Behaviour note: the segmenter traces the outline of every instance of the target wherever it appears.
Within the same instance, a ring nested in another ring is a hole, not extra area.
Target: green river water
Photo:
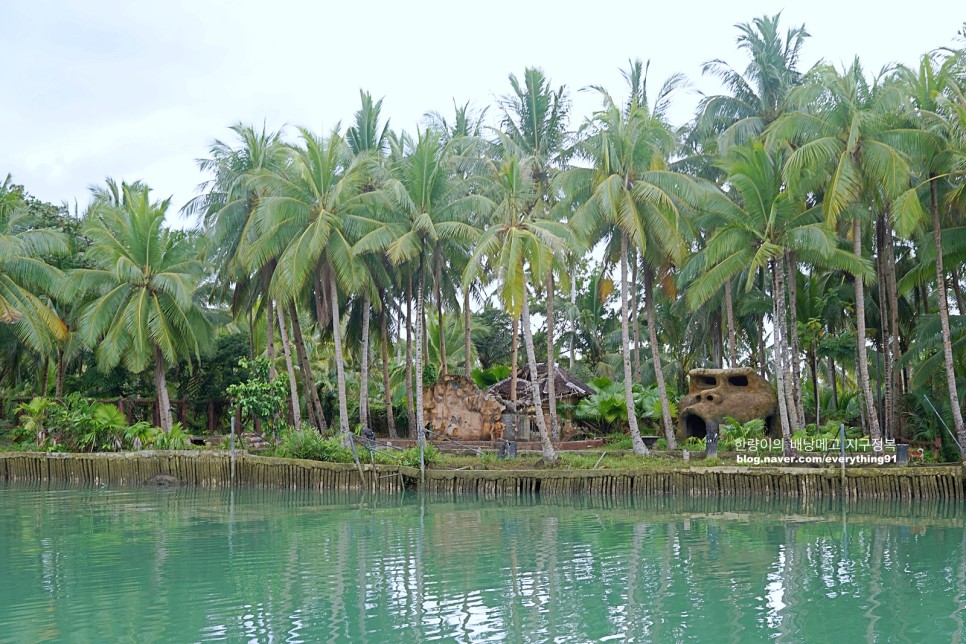
[[[776,505],[753,499],[642,499],[442,500],[415,496],[371,499],[297,491],[118,488],[67,488],[0,484],[0,642],[184,642],[207,641],[309,642],[534,641],[677,641],[963,642],[966,596],[966,536],[963,504],[822,503],[811,507],[789,502]]]

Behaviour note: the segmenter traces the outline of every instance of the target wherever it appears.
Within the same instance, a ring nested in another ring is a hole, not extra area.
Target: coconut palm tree
[[[851,219],[853,252],[862,258],[862,221],[868,218],[870,207],[880,211],[907,188],[912,171],[903,149],[914,148],[919,138],[895,127],[895,118],[903,98],[895,86],[867,81],[859,61],[855,59],[851,65],[840,72],[833,67],[824,65],[815,67],[802,87],[796,89],[789,101],[798,110],[786,113],[774,122],[768,132],[769,145],[789,144],[795,149],[788,157],[783,176],[795,193],[820,195],[822,208],[828,225],[834,229],[841,215]],[[870,385],[866,342],[866,316],[863,278],[856,274],[855,288],[857,343],[859,379],[871,436],[876,445],[881,445],[882,437],[879,419]]]
[[[543,283],[547,271],[551,270],[555,250],[562,250],[570,235],[566,226],[553,220],[537,218],[531,204],[539,185],[517,157],[510,155],[498,166],[494,163],[492,167],[494,184],[492,194],[494,204],[489,219],[489,224],[480,236],[463,277],[464,287],[477,279],[485,262],[489,263],[496,277],[501,301],[512,317],[520,317],[531,380],[529,389],[542,447],[543,458],[550,463],[556,462],[558,457],[552,442],[547,421],[544,416],[529,309],[529,286]],[[552,381],[554,372],[553,366],[547,362],[547,379]]]
[[[45,261],[45,257],[67,253],[69,247],[65,236],[57,231],[40,227],[33,213],[25,206],[22,189],[12,183],[12,178],[8,175],[0,186],[0,324],[11,325],[16,337],[33,350],[50,355],[54,350],[54,343],[66,339],[67,328],[58,316],[42,298],[53,291],[63,277],[62,272]]]
[[[300,146],[290,146],[288,162],[278,170],[257,172],[253,179],[261,194],[254,213],[253,225],[258,237],[246,249],[246,264],[250,267],[262,265],[277,258],[268,296],[288,301],[293,321],[297,318],[295,301],[309,291],[320,309],[330,312],[337,376],[340,432],[345,440],[350,440],[340,305],[340,293],[353,293],[362,281],[363,268],[353,252],[354,229],[363,219],[356,214],[365,211],[370,193],[364,192],[372,160],[367,156],[354,156],[337,128],[324,138],[300,127]],[[305,356],[299,356],[305,363],[305,372],[310,371]],[[326,308],[318,303],[324,296]]]
[[[528,208],[536,220],[560,215],[556,209],[557,195],[551,188],[554,177],[563,165],[570,105],[564,85],[554,90],[544,72],[538,68],[526,68],[522,82],[512,73],[509,78],[512,92],[502,97],[499,104],[502,114],[498,145],[504,157],[508,154],[517,156],[535,184],[535,190]],[[548,364],[553,366],[556,349],[554,345],[554,270],[549,270],[545,277]],[[559,425],[556,407],[555,383],[553,378],[548,378],[548,390],[551,433],[555,441],[559,438]],[[511,391],[515,393],[516,364],[511,377]],[[555,265],[559,258],[553,257]]]
[[[761,143],[735,147],[720,163],[726,177],[729,193],[718,190],[705,192],[700,208],[714,230],[703,248],[692,258],[682,275],[696,278],[687,286],[686,302],[693,312],[714,296],[726,284],[743,276],[745,291],[750,291],[759,275],[772,273],[772,317],[774,333],[774,364],[779,396],[779,408],[785,451],[791,451],[791,433],[801,427],[801,419],[795,418],[791,361],[788,339],[793,330],[786,312],[792,305],[787,284],[785,256],[788,251],[794,251],[801,261],[820,267],[844,268],[857,275],[863,275],[868,271],[855,256],[839,248],[837,236],[825,226],[820,208],[807,208],[806,199],[787,191],[781,174],[788,152],[780,148],[769,152]]]
[[[567,172],[559,183],[560,189],[578,199],[584,195],[584,200],[571,219],[574,230],[585,240],[593,241],[603,236],[620,237],[622,348],[624,360],[625,399],[633,445],[636,452],[646,455],[647,449],[640,437],[634,410],[630,353],[628,300],[628,250],[631,244],[640,251],[644,275],[645,305],[650,337],[651,355],[662,406],[662,422],[669,448],[676,444],[662,368],[654,312],[654,281],[657,270],[666,265],[682,261],[686,250],[683,215],[685,203],[694,201],[698,188],[688,177],[667,169],[667,160],[674,140],[665,119],[668,97],[683,82],[677,75],[664,83],[653,105],[647,104],[646,75],[641,61],[634,61],[624,74],[632,94],[622,107],[603,88],[596,88],[605,104],[583,128],[579,153],[593,162],[594,168],[576,168]]]
[[[93,267],[73,271],[64,290],[71,293],[92,293],[96,296],[80,313],[80,332],[88,346],[93,347],[98,367],[107,371],[122,362],[128,370],[137,373],[154,364],[160,426],[167,433],[172,426],[165,370],[182,358],[198,360],[209,345],[212,326],[198,300],[196,290],[204,270],[195,241],[190,235],[163,227],[171,199],[151,202],[149,189],[144,183],[121,184],[119,191],[111,181],[107,189],[115,194],[113,199],[95,191],[95,199],[90,209],[85,234],[91,241],[87,256]]]
[[[897,198],[892,211],[893,220],[900,235],[910,236],[927,223],[931,228],[934,257],[938,309],[942,339],[943,365],[954,426],[961,445],[966,445],[966,428],[958,395],[952,348],[944,258],[941,208],[950,204],[949,200],[940,199],[940,192],[955,187],[950,179],[961,178],[966,172],[966,147],[963,140],[957,137],[957,125],[966,129],[966,103],[956,81],[957,74],[961,73],[962,55],[951,55],[939,62],[929,55],[923,55],[917,69],[901,66],[897,67],[897,76],[905,95],[911,97],[908,113],[911,126],[922,131],[923,136],[919,137],[917,172],[920,182]],[[927,208],[922,207],[920,193],[926,193]],[[961,304],[958,312],[964,313]]]

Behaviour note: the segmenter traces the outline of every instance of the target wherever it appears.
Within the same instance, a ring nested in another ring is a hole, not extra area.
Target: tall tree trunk
[[[172,426],[169,395],[166,379],[164,358],[160,347],[155,345],[154,350],[156,366],[155,373],[155,380],[158,405],[158,412],[160,427],[165,434],[170,433]]]
[[[321,403],[318,394],[308,358],[307,351],[295,303],[292,300],[289,304],[289,312],[292,325],[296,355],[301,373],[303,389],[309,414],[315,426],[320,432],[324,432],[327,428]]]
[[[936,250],[936,260],[937,298],[941,325],[945,373],[949,398],[955,430],[960,445],[966,450],[966,430],[958,397],[951,343],[947,296],[945,284],[943,262],[943,250],[941,234],[941,223],[939,214],[937,192],[935,179],[931,177],[930,185],[931,209],[933,233],[933,238]]]
[[[369,348],[369,331],[371,311],[371,302],[367,291],[364,295],[363,301],[362,328],[362,335],[360,351],[360,403],[359,407],[360,417],[360,423],[364,429],[369,426],[369,409],[368,394],[370,353]]]
[[[437,317],[440,359],[440,377],[445,377],[447,374],[447,355],[444,326],[443,321],[443,305],[441,289],[442,275],[442,254],[438,252],[434,254],[435,272],[435,290],[437,309]]]
[[[266,299],[266,354],[269,364],[269,375],[271,379],[275,378],[277,374],[275,366],[275,359],[274,326],[275,320],[274,307],[274,303],[272,298],[268,296],[268,292],[271,274],[266,272],[263,279],[264,285],[264,291]]]
[[[789,318],[787,339],[789,354],[789,360],[792,376],[792,389],[796,420],[796,428],[802,428],[805,423],[801,369],[800,351],[797,327],[797,263],[792,252],[788,251],[786,255],[786,260],[788,279],[787,285]]]
[[[546,283],[547,291],[547,382],[548,406],[550,421],[550,431],[551,441],[560,441],[560,434],[556,403],[555,386],[555,367],[554,324],[554,282],[552,270],[548,272]]]
[[[957,312],[960,316],[964,314],[964,303],[963,294],[961,290],[959,274],[955,265],[950,268],[951,274],[951,281],[957,305]]]
[[[811,381],[813,388],[815,404],[815,421],[816,425],[821,424],[821,400],[818,382],[818,370],[816,350],[814,344],[815,343],[811,343],[807,355],[810,372]]]
[[[621,250],[620,254],[621,284],[620,290],[621,302],[621,348],[623,368],[625,403],[633,450],[638,455],[648,455],[650,451],[642,440],[637,420],[632,388],[633,379],[631,370],[628,299],[628,268],[627,264],[628,254],[628,242],[627,235],[621,230]],[[668,449],[674,449],[673,434],[668,441]],[[650,305],[649,296],[646,305]],[[650,317],[648,323],[652,328]]]
[[[828,359],[830,375],[831,395],[831,401],[833,409],[838,410],[838,400],[836,370],[835,362],[833,357],[829,355]]]
[[[387,425],[389,437],[393,439],[398,437],[395,422],[389,371],[389,343],[388,324],[387,320],[389,303],[384,292],[381,297],[382,307],[379,315],[380,321],[383,387],[387,419]]]
[[[569,366],[571,370],[575,367],[575,339],[577,330],[576,295],[577,297],[576,286],[576,275],[572,273],[570,279],[571,288],[570,291],[570,323],[571,331],[569,351]]]
[[[407,416],[410,439],[417,427],[413,398],[413,370],[412,366],[413,340],[412,307],[412,275],[410,271],[407,275],[406,296],[406,322],[405,371],[405,389],[407,412]]]
[[[662,418],[668,449],[676,449],[676,443],[673,422],[671,416],[668,396],[663,371],[659,345],[656,331],[655,296],[653,284],[653,269],[645,264],[644,269],[645,307],[649,334],[649,341],[662,412]]]
[[[471,300],[470,290],[468,286],[464,290],[464,374],[468,379],[471,375],[472,367],[471,355],[472,351],[471,336],[471,310],[470,312]]]
[[[293,361],[292,359],[285,319],[282,306],[276,306],[276,311],[287,371],[288,375],[290,392],[290,405],[291,409],[290,420],[296,429],[301,429],[302,422],[300,404]]]
[[[425,432],[423,398],[423,338],[425,326],[425,321],[423,315],[423,287],[422,264],[421,260],[420,265],[420,272],[417,278],[416,298],[415,351],[415,408],[417,438],[422,447],[425,441]]]
[[[337,377],[337,387],[339,410],[339,425],[343,440],[347,446],[351,440],[350,433],[346,390],[345,367],[342,343],[341,323],[339,310],[337,286],[335,272],[331,268],[328,272],[329,278],[329,298],[332,317],[332,329],[335,354]]]
[[[729,367],[735,368],[737,363],[736,348],[736,333],[734,319],[734,315],[731,284],[730,279],[725,282],[725,304],[728,329],[729,347]]]
[[[55,386],[55,396],[58,400],[62,398],[63,394],[66,372],[66,361],[65,352],[63,348],[59,346],[58,351],[57,376]]]
[[[640,290],[638,286],[639,280],[638,275],[639,265],[636,252],[632,249],[630,252],[630,261],[632,261],[631,280],[632,289],[631,300],[631,322],[633,329],[633,339],[634,343],[633,356],[633,371],[638,382],[643,382],[643,368],[640,355],[640,344],[639,305],[638,299]]]
[[[776,376],[777,392],[780,420],[782,426],[783,454],[790,457],[794,452],[791,440],[791,421],[788,399],[788,384],[786,376],[784,341],[783,334],[785,327],[783,320],[785,316],[784,285],[782,262],[776,259],[772,261],[773,279],[773,332],[774,340],[773,357]]]
[[[525,284],[522,301],[522,326],[530,373],[530,389],[535,418],[541,441],[543,459],[549,463],[555,463],[559,458],[550,439],[547,424],[544,417],[534,345],[530,323],[527,291]]]
[[[517,380],[518,346],[519,322],[519,316],[514,316],[512,323],[512,329],[511,333],[512,337],[511,353],[510,398],[514,412],[517,413]]]
[[[894,240],[891,227],[887,227],[886,257],[887,265],[887,290],[890,316],[891,336],[891,346],[890,351],[893,368],[892,377],[894,397],[892,426],[897,436],[902,434],[902,419],[899,413],[899,400],[905,392],[901,369],[898,361],[902,354],[901,343],[901,329],[899,323],[899,314],[897,282],[894,246]]]
[[[882,393],[882,428],[884,437],[889,438],[895,436],[895,429],[893,425],[893,414],[894,398],[892,373],[893,367],[891,352],[892,343],[891,338],[892,333],[887,290],[887,268],[885,248],[887,241],[887,232],[886,213],[879,213],[876,224],[876,266],[878,278],[877,283],[879,303],[880,322],[879,335],[879,352],[881,357],[884,373],[884,378],[880,375],[881,381],[884,385]]]
[[[881,447],[882,439],[878,417],[872,395],[869,375],[866,342],[866,330],[864,288],[861,275],[856,275],[854,280],[856,315],[857,353],[860,387],[865,403],[866,411],[869,421],[869,430],[872,441]],[[853,221],[853,251],[857,258],[862,258],[862,252],[861,223],[857,217]]]
[[[46,397],[49,384],[49,356],[44,356],[41,371],[41,375],[40,392],[41,396]]]

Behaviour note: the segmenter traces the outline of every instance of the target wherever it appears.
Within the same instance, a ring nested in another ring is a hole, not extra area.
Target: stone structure
[[[742,423],[758,418],[765,419],[767,433],[776,428],[775,413],[777,406],[777,397],[771,384],[750,368],[729,369],[694,369],[689,372],[689,393],[679,403],[678,435],[682,440],[689,437],[706,438],[711,452],[712,445],[716,448],[719,424],[728,416]]]
[[[504,406],[494,394],[480,390],[470,378],[460,375],[447,375],[439,380],[433,387],[424,389],[424,421],[432,427],[432,431],[445,435],[456,440],[470,440],[474,441],[499,440],[503,438],[504,426],[501,417],[505,410]]]

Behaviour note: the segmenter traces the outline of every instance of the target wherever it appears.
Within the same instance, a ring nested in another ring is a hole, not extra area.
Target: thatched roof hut
[[[554,372],[555,399],[573,401],[590,395],[594,393],[592,388],[568,371],[555,365]],[[531,383],[529,365],[518,370],[516,384],[518,405],[522,407],[532,407],[532,398],[530,393]],[[547,363],[537,363],[537,378],[542,401],[545,406],[548,400]],[[487,390],[506,401],[511,400],[511,378],[509,377],[492,386]]]

